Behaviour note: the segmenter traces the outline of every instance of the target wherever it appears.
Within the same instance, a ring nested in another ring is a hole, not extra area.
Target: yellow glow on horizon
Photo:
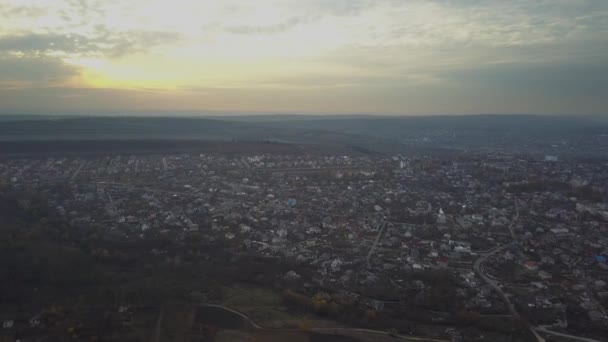
[[[252,2],[248,0],[205,1],[177,0],[170,2],[159,0],[104,1],[94,6],[80,5],[58,0],[24,0],[34,6],[45,6],[51,10],[40,16],[33,30],[42,35],[50,28],[63,37],[72,35],[80,38],[84,44],[92,43],[91,52],[68,48],[58,56],[66,64],[77,67],[80,74],[80,84],[84,87],[129,89],[134,88],[152,88],[170,90],[205,88],[240,88],[263,89],[289,85],[290,80],[303,79],[303,84],[293,86],[309,87],[317,78],[360,74],[356,67],[340,65],[339,61],[323,60],[337,50],[354,43],[366,30],[353,19],[340,19],[309,13],[299,13],[295,2],[288,0]],[[114,54],[110,48],[116,39],[123,53]],[[175,34],[175,39],[162,38],[163,33]],[[66,16],[77,18],[78,22],[64,20]],[[17,27],[24,25],[17,20],[12,23]],[[156,35],[160,36],[160,43],[155,43]],[[43,53],[50,55],[54,53],[52,49]],[[320,80],[322,85],[329,80]]]
[[[326,64],[310,61],[294,59],[289,61],[279,57],[267,58],[252,57],[241,60],[213,57],[197,58],[191,57],[134,55],[119,59],[87,58],[73,58],[65,61],[79,67],[82,83],[87,86],[97,88],[114,88],[118,89],[151,88],[161,90],[182,90],[196,88],[254,88],[262,89],[277,88],[289,86],[290,81],[301,78],[300,74],[305,73],[311,77],[341,77],[345,75],[356,76],[359,71],[355,69],[337,66],[330,68]],[[312,80],[304,78],[305,83]],[[308,87],[304,83],[301,87]]]
[[[84,108],[95,106],[139,107],[143,105],[200,109],[271,109],[404,112],[489,111],[527,110],[518,96],[529,97],[530,111],[559,108],[556,103],[570,96],[580,96],[579,100],[563,104],[563,112],[590,108],[589,112],[605,111],[605,100],[585,101],[583,94],[595,94],[606,63],[608,52],[604,21],[608,14],[608,1],[581,0],[577,1],[449,1],[409,0],[405,1],[299,0],[0,0],[0,101],[4,89],[21,90],[26,94],[47,99],[62,92],[89,94],[90,98],[68,97],[82,99]],[[102,97],[114,98],[126,93],[123,103],[97,100]],[[578,85],[581,91],[564,94],[564,90]],[[503,108],[489,100],[496,95]],[[501,98],[506,93],[516,94],[507,101]],[[555,76],[542,77],[555,69]],[[531,83],[538,86],[526,92]],[[58,100],[55,105],[60,108],[64,103]]]

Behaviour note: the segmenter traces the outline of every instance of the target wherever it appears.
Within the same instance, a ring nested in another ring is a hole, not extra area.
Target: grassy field
[[[281,328],[296,327],[304,317],[299,317],[290,312],[284,307],[281,294],[269,289],[245,287],[231,287],[224,288],[223,295],[224,299],[222,305],[239,311],[250,317],[252,320],[261,326],[271,328]]]

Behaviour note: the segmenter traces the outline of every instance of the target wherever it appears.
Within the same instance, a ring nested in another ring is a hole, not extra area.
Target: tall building
[[[447,219],[445,214],[441,207],[437,216],[437,223],[440,225],[444,225],[447,223]]]

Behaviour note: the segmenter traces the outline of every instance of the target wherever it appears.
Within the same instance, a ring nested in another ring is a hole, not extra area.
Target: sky
[[[0,0],[0,113],[87,113],[147,111],[240,112],[263,113],[436,114],[520,113],[535,114],[591,114],[608,115],[608,0],[221,0]]]

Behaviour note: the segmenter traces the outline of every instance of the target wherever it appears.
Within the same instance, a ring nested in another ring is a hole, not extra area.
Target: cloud
[[[392,0],[367,1],[363,0],[353,1],[314,0],[294,4],[292,10],[302,16],[311,16],[320,21],[324,20],[345,36],[345,43],[360,46],[400,46],[413,48],[466,46],[472,48],[483,46],[496,47],[504,46],[508,47],[554,43],[562,41],[572,41],[593,37],[599,39],[608,33],[608,1],[586,0],[575,1],[545,0],[531,1],[515,0],[511,1],[493,0],[410,0],[406,1]]]
[[[43,2],[27,0],[21,0],[19,5],[3,2],[7,0],[0,0],[0,13],[4,17],[0,24],[0,54],[8,52],[23,54],[50,54],[54,56],[73,55],[121,57],[128,54],[148,51],[169,43],[179,41],[183,36],[179,33],[156,25],[146,26],[134,24],[134,12],[139,8],[129,8],[136,3],[113,0],[47,0]]]
[[[312,0],[308,1],[297,1],[301,4],[296,5],[297,9],[309,11],[315,14],[319,14],[342,17],[345,16],[354,16],[379,5],[386,4],[397,3],[393,0],[380,0],[376,1],[370,0]]]
[[[121,32],[116,32],[104,26],[98,26],[95,34],[93,38],[89,38],[88,42],[93,48],[90,50],[113,57],[120,57],[129,54],[148,51],[156,47],[176,42],[181,39],[181,35],[175,32],[134,30]]]
[[[84,23],[89,20],[96,18],[102,18],[110,14],[111,9],[119,5],[121,1],[111,0],[66,0],[67,7],[67,11],[64,12],[65,16],[70,18],[73,21],[80,21]]]
[[[81,52],[86,51],[91,47],[88,42],[88,39],[82,36],[55,34],[45,34],[30,33],[21,35],[1,36],[0,39],[0,51],[8,51],[25,53],[51,51],[76,52]]]
[[[225,30],[233,34],[268,34],[281,33],[287,31],[300,24],[305,23],[309,21],[309,19],[302,17],[292,17],[278,24],[269,26],[241,26],[227,27]]]
[[[116,32],[100,25],[92,36],[88,36],[76,34],[65,34],[49,33],[45,34],[31,33],[16,35],[0,36],[0,51],[26,54],[56,52],[67,54],[104,55],[114,57],[119,57],[127,54],[149,50],[157,46],[173,42],[180,39],[179,34],[171,32],[153,31],[138,31]]]
[[[445,81],[440,75],[431,73],[425,73],[417,71],[402,71],[386,75],[373,72],[367,72],[364,70],[354,70],[345,69],[337,71],[335,70],[324,72],[312,72],[302,75],[283,75],[242,85],[249,87],[262,87],[270,89],[326,89],[351,88],[368,89],[380,87],[395,86],[407,86],[426,87],[439,85]]]
[[[65,80],[78,74],[78,68],[65,64],[59,58],[45,57],[32,57],[0,56],[0,87],[4,88],[40,86],[48,86]]]
[[[3,16],[12,17],[28,17],[32,18],[39,17],[47,13],[47,11],[45,8],[30,6],[19,6],[11,7],[4,5],[0,4],[0,12]]]
[[[458,70],[447,72],[444,76],[454,83],[479,91],[486,92],[516,94],[534,94],[539,98],[543,97],[590,98],[608,98],[608,66],[604,64],[591,64],[561,63],[547,65],[543,64],[531,65],[533,64],[517,65],[509,64]]]

